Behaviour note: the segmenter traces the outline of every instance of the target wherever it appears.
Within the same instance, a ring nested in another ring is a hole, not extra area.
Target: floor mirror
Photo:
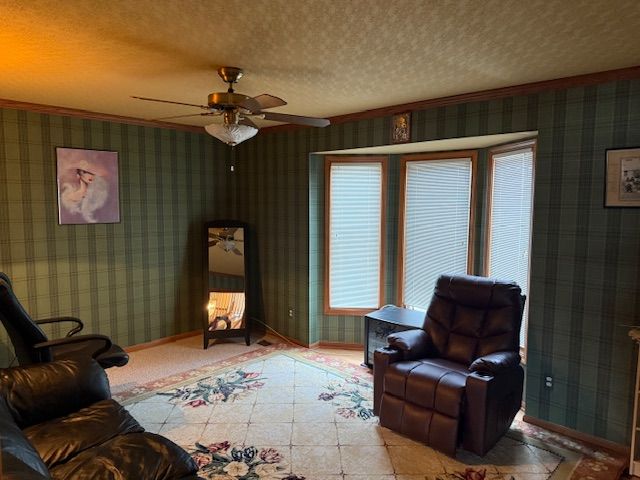
[[[211,339],[244,336],[246,344],[250,345],[250,336],[253,306],[255,304],[254,285],[256,280],[251,267],[252,257],[251,252],[255,251],[251,230],[246,223],[232,220],[218,220],[207,223],[205,227],[206,237],[205,257],[206,262],[205,283],[206,308],[204,326],[204,349],[208,348]]]

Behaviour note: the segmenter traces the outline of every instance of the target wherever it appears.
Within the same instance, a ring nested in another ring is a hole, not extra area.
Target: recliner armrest
[[[491,374],[478,371],[472,372],[467,376],[465,390],[466,401],[465,405],[464,422],[462,428],[463,448],[480,456],[484,456],[508,429],[521,406],[522,398],[524,374],[523,368],[518,364],[509,367],[505,367],[495,374]]]
[[[390,334],[387,338],[387,342],[391,348],[401,351],[403,356],[403,360],[411,360],[429,357],[432,349],[432,343],[428,333],[421,329],[414,329]]]
[[[107,352],[112,346],[112,342],[109,337],[101,334],[84,334],[86,335],[72,336],[74,337],[69,336],[58,339],[50,340],[33,345],[33,349],[39,349],[48,348],[77,343],[82,343],[93,340],[98,340],[104,342],[104,346],[97,349],[92,353],[92,358],[96,358],[103,353]]]
[[[374,352],[373,372],[374,374],[374,402],[374,414],[379,415],[381,399],[383,391],[384,376],[387,369],[391,364],[401,361],[403,358],[403,353],[399,350],[394,348],[388,347],[377,348]]]
[[[75,317],[64,316],[62,317],[55,317],[44,319],[34,320],[35,323],[39,325],[49,324],[56,323],[63,323],[67,322],[77,324],[65,335],[68,337],[72,336],[81,331],[84,327],[83,322],[79,319]]]
[[[519,365],[521,359],[518,352],[510,351],[501,351],[477,358],[469,367],[470,372],[478,372],[479,374],[492,375],[498,374],[502,371]]]

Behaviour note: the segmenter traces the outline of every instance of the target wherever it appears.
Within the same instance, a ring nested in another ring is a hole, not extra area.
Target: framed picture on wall
[[[118,152],[108,151],[66,148],[58,147],[56,151],[59,224],[120,223],[118,165]]]
[[[630,149],[611,149],[606,151],[606,174],[605,207],[640,207],[640,148],[632,148]]]
[[[391,143],[406,143],[410,141],[411,127],[411,113],[409,112],[393,115],[392,120],[392,133]]]

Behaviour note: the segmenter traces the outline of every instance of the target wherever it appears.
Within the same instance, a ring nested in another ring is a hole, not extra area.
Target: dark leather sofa
[[[482,456],[506,433],[521,406],[524,372],[520,365],[519,335],[525,298],[516,284],[483,277],[442,275],[438,280],[422,329],[405,331],[388,335],[388,346],[374,351],[374,411],[380,418],[380,424],[433,447],[453,456],[460,442],[464,449]]]
[[[43,364],[0,370],[0,479],[5,480],[40,480],[44,479],[67,480],[142,480],[197,479],[197,466],[186,451],[161,435],[147,433],[123,407],[111,398],[108,380],[103,368],[95,361],[62,360]]]

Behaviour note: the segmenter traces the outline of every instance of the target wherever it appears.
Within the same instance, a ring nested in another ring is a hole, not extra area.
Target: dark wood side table
[[[387,345],[386,339],[389,334],[402,331],[421,328],[423,325],[426,313],[414,310],[389,305],[368,314],[364,317],[365,327],[365,349],[364,364],[370,368],[373,368],[373,354],[376,349]]]

